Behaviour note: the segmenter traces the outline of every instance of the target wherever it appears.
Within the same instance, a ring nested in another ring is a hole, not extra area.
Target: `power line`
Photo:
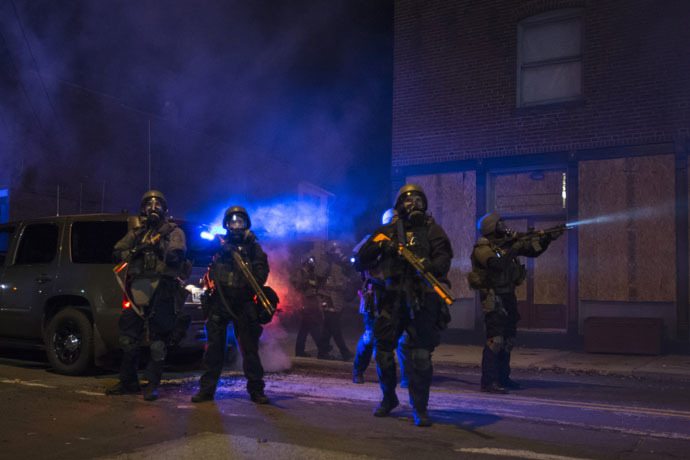
[[[32,113],[36,120],[42,133],[44,133],[43,125],[39,116],[28,94],[28,92],[21,78],[19,68],[16,63],[13,57],[9,45],[9,43],[0,29],[0,34],[7,50],[9,58],[13,66],[18,77],[17,79],[22,89],[23,94],[26,98]]]
[[[64,128],[56,111],[51,98],[48,92],[45,84],[40,72],[35,58],[29,41],[27,37],[22,23],[17,10],[14,0],[11,0],[11,2],[17,23],[18,23],[23,37],[29,51],[30,56],[37,73],[40,82],[47,100],[55,118],[61,130],[64,135]]]

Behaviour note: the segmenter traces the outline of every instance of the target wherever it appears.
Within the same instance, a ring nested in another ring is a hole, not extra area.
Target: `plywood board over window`
[[[583,300],[644,302],[671,302],[675,300],[674,159],[671,154],[614,159],[585,161],[579,164],[579,215],[580,219],[578,256],[579,297]]]
[[[489,207],[501,215],[556,215],[564,213],[563,190],[563,184],[564,172],[559,170],[552,171],[535,171],[522,173],[504,174],[496,174],[491,176],[492,184],[492,202]]]
[[[474,291],[469,288],[466,277],[471,268],[470,255],[475,241],[476,215],[476,175],[474,171],[452,173],[414,176],[409,176],[405,182],[420,185],[424,190],[428,200],[429,207],[428,211],[443,228],[451,241],[454,255],[449,276],[452,286],[452,292],[458,298],[474,298]]]

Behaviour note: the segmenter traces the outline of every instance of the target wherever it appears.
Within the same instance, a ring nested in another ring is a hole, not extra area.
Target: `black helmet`
[[[501,216],[495,213],[488,213],[481,218],[478,222],[477,228],[483,236],[487,236],[496,233],[498,227],[499,221],[502,222]],[[502,229],[504,231],[510,231],[503,224]]]
[[[251,222],[247,212],[242,206],[232,206],[225,211],[223,222],[223,226],[228,232],[228,234],[243,235],[251,226]]]
[[[140,210],[144,216],[145,207],[150,204],[156,202],[160,204],[160,208],[165,214],[168,209],[166,200],[164,195],[160,191],[152,189],[146,192],[142,197],[140,203]]]
[[[142,197],[140,205],[140,215],[146,218],[146,225],[156,227],[160,221],[164,218],[168,211],[167,202],[163,194],[157,190],[148,190]]]
[[[417,195],[421,197],[423,202],[423,209],[422,211],[426,212],[428,205],[428,201],[423,189],[419,185],[413,184],[407,184],[400,189],[398,193],[396,198],[396,202],[394,208],[401,215],[402,202],[409,196],[413,195]]]

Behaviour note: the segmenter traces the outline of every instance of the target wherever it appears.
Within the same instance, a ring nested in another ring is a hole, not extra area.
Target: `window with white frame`
[[[559,102],[578,100],[582,98],[583,48],[583,9],[562,9],[544,13],[524,19],[518,24],[517,77],[517,106],[521,107]]]

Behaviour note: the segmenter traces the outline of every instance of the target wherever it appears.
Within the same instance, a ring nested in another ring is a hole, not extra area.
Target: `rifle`
[[[416,270],[424,280],[446,304],[450,305],[454,302],[454,298],[449,290],[442,284],[430,273],[424,270],[421,260],[402,244],[398,243],[397,251]],[[391,241],[388,237],[381,233],[372,239],[374,242]]]
[[[133,256],[151,247],[160,241],[161,233],[157,233],[156,235],[148,239],[149,240],[144,239],[137,245],[134,248],[130,249],[130,254]]]
[[[519,241],[527,241],[536,239],[542,236],[555,234],[559,235],[573,228],[574,227],[568,227],[567,224],[560,224],[553,227],[540,230],[536,230],[533,228],[528,228],[528,232],[516,232],[503,238],[496,240],[495,244],[500,247],[508,243],[515,243]]]
[[[234,248],[232,251],[233,258],[236,264],[249,283],[257,298],[268,314],[272,316],[276,312],[276,307],[273,306],[249,268],[248,264],[244,261],[239,253]]]

